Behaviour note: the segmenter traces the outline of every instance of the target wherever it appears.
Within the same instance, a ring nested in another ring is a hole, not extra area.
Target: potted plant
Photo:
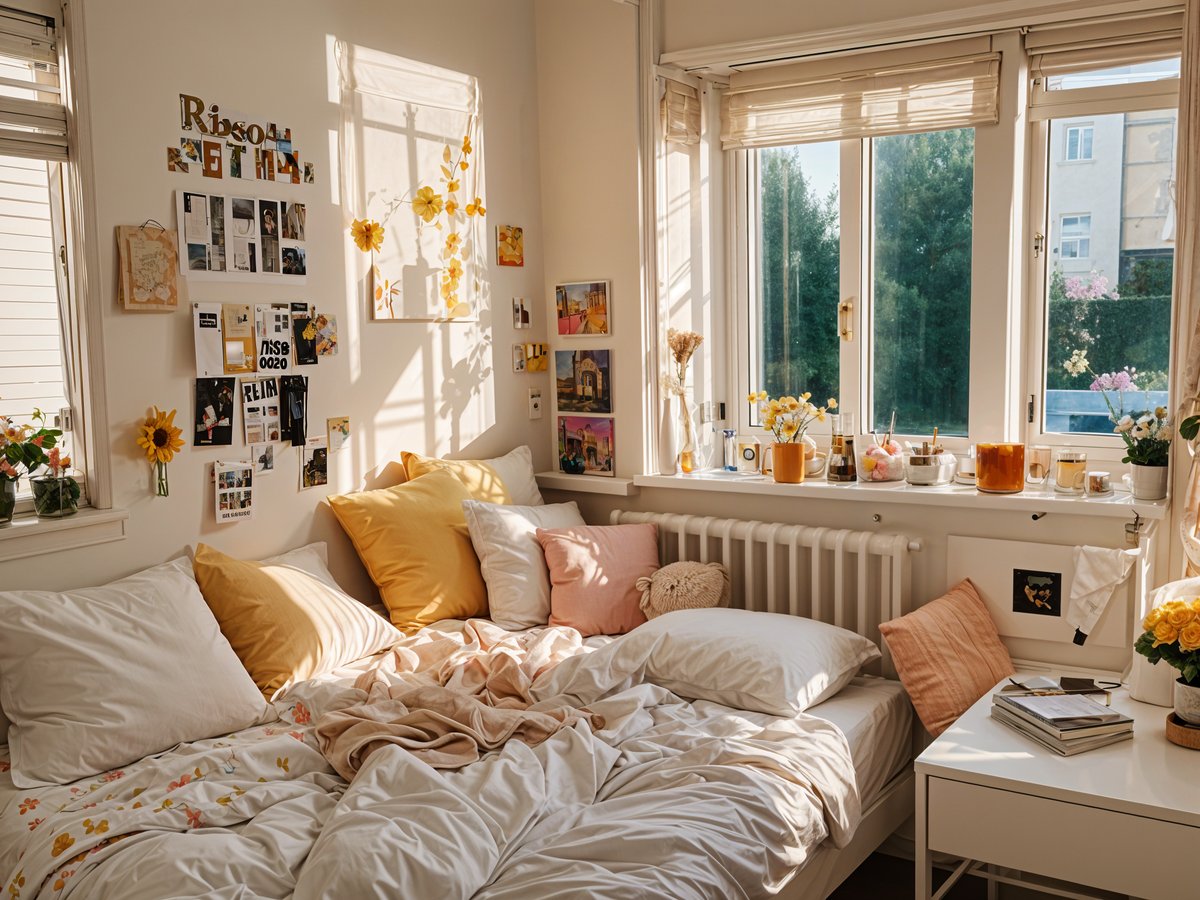
[[[797,397],[789,396],[770,398],[765,390],[748,395],[748,402],[756,405],[765,430],[771,433],[776,441],[768,448],[772,458],[772,473],[776,483],[800,483],[804,480],[807,449],[805,438],[808,427],[815,421],[825,421],[827,411],[837,408],[837,399],[829,398],[825,406],[818,407],[810,402],[811,392],[804,392]]]
[[[1200,598],[1171,600],[1150,611],[1142,622],[1143,632],[1135,643],[1135,650],[1144,656],[1153,664],[1163,661],[1181,673],[1176,682],[1174,693],[1174,707],[1177,717],[1190,724],[1200,726]]]
[[[59,429],[46,428],[46,416],[39,410],[35,409],[32,424],[17,425],[9,417],[0,417],[0,526],[10,524],[15,508],[18,481],[25,475],[29,475],[48,464],[51,453],[55,454],[55,459],[60,462],[56,445],[62,433]]]
[[[76,511],[81,492],[76,480],[68,474],[71,463],[70,456],[62,456],[57,446],[48,452],[45,464],[45,474],[31,476],[30,481],[33,492],[34,508],[38,516],[44,518],[57,518],[73,515]]]
[[[1128,367],[1116,372],[1096,374],[1091,368],[1085,350],[1075,350],[1063,365],[1070,375],[1088,373],[1094,377],[1089,389],[1101,393],[1114,426],[1114,431],[1121,436],[1126,448],[1122,461],[1131,464],[1131,491],[1134,498],[1142,500],[1158,500],[1164,498],[1167,492],[1169,453],[1173,432],[1165,407],[1126,412],[1124,394],[1140,390],[1135,383],[1136,369]],[[1117,396],[1116,406],[1110,398],[1110,391]]]

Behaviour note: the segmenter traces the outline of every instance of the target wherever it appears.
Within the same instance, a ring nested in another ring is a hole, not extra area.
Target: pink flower
[[[7,459],[0,459],[0,474],[12,479],[17,478],[19,474],[13,466],[9,463]]]
[[[123,777],[125,773],[121,770],[117,770],[106,773],[101,777],[104,782],[111,782],[119,779]]]
[[[293,712],[294,723],[302,725],[311,723],[312,719],[310,713],[302,702],[297,702]]]
[[[178,781],[170,782],[168,789],[169,791],[173,791],[187,785],[191,780],[191,775],[184,774]]]
[[[189,827],[194,829],[203,827],[203,821],[201,811],[188,808],[185,811]]]

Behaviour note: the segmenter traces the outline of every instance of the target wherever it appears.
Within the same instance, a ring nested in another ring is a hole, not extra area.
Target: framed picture
[[[557,321],[557,333],[564,336],[605,335],[610,334],[610,318],[609,285],[608,281],[591,281],[559,284],[555,287],[555,302]]]
[[[545,372],[548,368],[549,352],[547,344],[539,342],[513,344],[513,372]]]
[[[558,412],[612,413],[610,350],[606,349],[589,350],[555,350],[556,395]]]
[[[1062,572],[1019,569],[1013,568],[1012,608],[1014,613],[1019,613],[1057,617],[1062,615]]]
[[[558,416],[559,471],[568,474],[614,477],[615,466],[614,418],[604,417]]]
[[[523,227],[510,225],[499,225],[496,229],[496,250],[497,262],[499,266],[524,267]]]

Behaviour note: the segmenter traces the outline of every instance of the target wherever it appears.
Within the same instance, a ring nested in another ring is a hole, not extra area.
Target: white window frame
[[[1092,162],[1094,158],[1094,125],[1090,123],[1076,123],[1065,125],[1063,141],[1063,162],[1072,163]],[[1078,150],[1082,151],[1086,134],[1088,152],[1086,156],[1079,152],[1074,156],[1071,155],[1071,132],[1077,132],[1076,146]]]
[[[1067,213],[1059,215],[1058,231],[1059,235],[1058,257],[1062,260],[1068,259],[1082,261],[1091,260],[1091,213]],[[1087,232],[1068,236],[1066,232],[1066,223],[1067,219],[1087,220]],[[1068,256],[1065,251],[1068,242],[1074,243],[1075,254]],[[1082,241],[1087,241],[1087,253],[1079,253]]]
[[[1030,189],[1027,203],[1028,229],[1031,234],[1047,235],[1049,219],[1050,136],[1052,126],[1056,120],[1082,116],[1164,109],[1178,106],[1179,79],[1047,92],[1035,78],[1032,94],[1034,101],[1042,98],[1041,103],[1030,109]],[[1047,309],[1050,267],[1056,256],[1035,248],[1025,256],[1025,317],[1029,324],[1025,356],[1026,396],[1025,442],[1058,448],[1070,446],[1087,450],[1090,458],[1103,464],[1117,464],[1124,455],[1124,444],[1117,435],[1052,432],[1045,429],[1044,393],[1046,366],[1055,363],[1046,359]],[[1171,311],[1169,359],[1174,363],[1180,312],[1177,301]]]

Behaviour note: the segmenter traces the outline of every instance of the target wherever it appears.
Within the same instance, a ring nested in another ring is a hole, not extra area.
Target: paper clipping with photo
[[[214,464],[215,496],[215,514],[217,523],[247,520],[253,518],[253,483],[254,479],[253,464],[247,461],[224,462],[219,461]]]

